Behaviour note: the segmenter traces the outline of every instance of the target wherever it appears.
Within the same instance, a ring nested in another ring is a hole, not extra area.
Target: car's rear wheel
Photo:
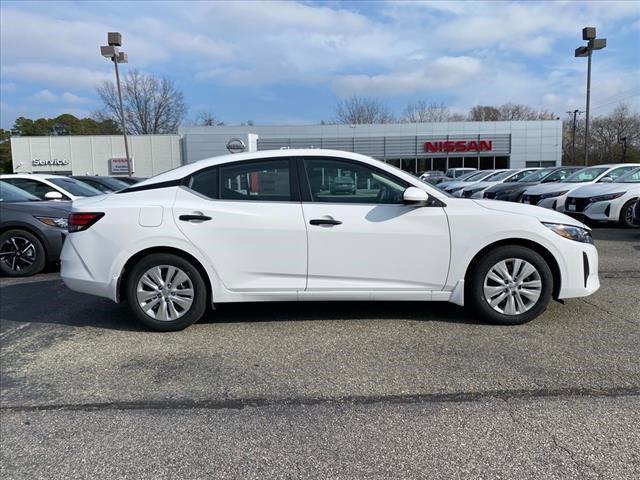
[[[466,304],[472,312],[479,313],[482,318],[492,323],[507,325],[523,324],[537,317],[547,308],[553,289],[553,276],[549,266],[542,256],[528,248],[514,245],[512,246],[501,246],[483,256],[470,273],[466,293]]]
[[[207,294],[206,286],[201,274],[196,267],[187,260],[179,256],[171,254],[152,254],[140,260],[133,268],[127,277],[126,289],[129,306],[139,320],[151,329],[159,331],[174,331],[183,329],[200,319],[206,310]]]
[[[33,275],[42,271],[46,264],[46,254],[45,249],[41,241],[33,234],[27,231],[18,229],[6,231],[0,235],[0,272],[6,276],[17,277],[24,277]]]
[[[634,199],[627,202],[622,208],[620,212],[619,223],[623,226],[630,228],[639,228],[640,226],[633,223],[633,211],[635,204],[637,200]]]

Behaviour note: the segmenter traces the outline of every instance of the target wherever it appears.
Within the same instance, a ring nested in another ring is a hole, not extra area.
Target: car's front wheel
[[[484,256],[475,266],[468,277],[465,302],[471,312],[478,313],[483,319],[493,323],[507,325],[523,324],[535,318],[546,310],[553,291],[553,276],[549,266],[542,256],[530,249],[522,246],[511,245],[498,247]]]
[[[636,228],[640,227],[640,225],[634,224],[633,217],[633,211],[635,204],[637,200],[634,199],[627,202],[621,209],[620,214],[619,220],[620,224],[628,228]]]
[[[152,254],[138,261],[128,275],[126,284],[127,300],[132,311],[141,322],[153,330],[162,331],[175,331],[183,329],[200,319],[206,310],[207,294],[206,286],[201,274],[195,266],[187,260],[179,256],[171,254]]]
[[[46,254],[45,249],[41,241],[33,234],[24,230],[15,229],[4,232],[0,235],[0,272],[6,276],[17,277],[24,277],[37,274],[43,270],[46,264]]]

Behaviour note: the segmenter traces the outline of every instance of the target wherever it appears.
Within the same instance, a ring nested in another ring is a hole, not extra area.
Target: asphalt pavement
[[[602,288],[591,297],[552,304],[543,316],[524,326],[501,327],[482,324],[461,308],[445,303],[326,303],[221,305],[201,322],[179,333],[153,333],[137,325],[125,305],[68,291],[55,272],[21,280],[0,278],[0,476],[4,479],[71,478],[432,478],[591,478],[640,479],[640,232],[602,227],[594,232],[599,250]]]

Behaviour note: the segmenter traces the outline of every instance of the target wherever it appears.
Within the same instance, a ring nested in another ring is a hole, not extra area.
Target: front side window
[[[513,172],[511,176],[506,180],[509,182],[516,182],[528,176],[533,171],[529,170],[523,170],[525,171],[516,172],[514,175]]]
[[[605,167],[591,167],[589,168],[585,168],[571,175],[564,180],[564,182],[571,183],[580,183],[589,182],[594,180],[608,169]]]
[[[58,191],[50,186],[46,184],[36,180],[20,178],[8,178],[3,180],[10,184],[15,186],[33,195],[41,200],[46,200],[46,194],[50,192]],[[66,196],[63,197],[67,198]]]
[[[559,169],[561,170],[556,170],[547,176],[544,177],[544,183],[563,181],[577,170],[573,169]]]
[[[637,168],[619,177],[614,181],[617,183],[640,183],[640,168]]]
[[[292,200],[291,189],[291,181],[289,159],[275,160],[249,162],[243,162],[235,164],[222,165],[219,170],[220,180],[220,199],[227,200],[272,201],[288,201]]]
[[[318,158],[316,159],[304,159],[305,168],[312,199],[315,202],[357,203],[372,204],[403,204],[403,194],[407,184],[399,179],[363,164],[338,159]]]
[[[610,177],[612,180],[616,180],[619,177],[625,174],[634,168],[633,166],[630,166],[626,167],[621,167],[613,170],[609,172],[606,176]]]

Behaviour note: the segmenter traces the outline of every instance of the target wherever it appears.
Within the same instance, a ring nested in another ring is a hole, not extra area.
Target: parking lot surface
[[[601,289],[591,297],[552,304],[545,314],[527,325],[512,327],[485,326],[459,307],[444,303],[326,303],[222,305],[197,324],[178,333],[151,333],[135,323],[126,306],[68,291],[55,272],[27,279],[0,279],[1,441],[1,478],[487,478],[640,478],[640,233],[628,230],[601,227],[593,232],[600,252]]]

